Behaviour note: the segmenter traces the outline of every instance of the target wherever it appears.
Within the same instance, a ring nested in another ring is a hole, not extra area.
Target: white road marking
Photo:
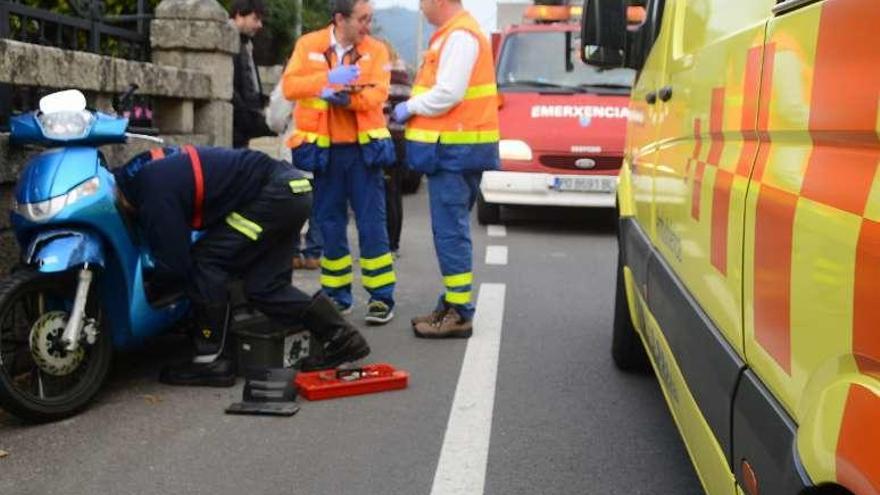
[[[440,457],[434,478],[431,495],[481,495],[484,491],[488,454],[491,434],[506,288],[505,284],[485,283],[480,286],[474,322],[474,333],[468,342],[448,422]]]
[[[506,237],[507,233],[506,226],[502,225],[489,225],[487,228],[487,232],[489,237]]]
[[[486,249],[486,254],[485,263],[488,265],[508,265],[508,247],[499,245],[489,245]]]

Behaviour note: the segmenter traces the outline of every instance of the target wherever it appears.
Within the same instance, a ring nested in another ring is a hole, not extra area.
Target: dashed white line
[[[485,263],[488,265],[508,265],[508,247],[500,245],[489,245],[486,249],[486,254]]]
[[[440,457],[434,478],[431,495],[481,495],[484,491],[488,454],[490,442],[506,289],[505,284],[485,283],[480,286],[474,322],[474,333],[468,342],[448,422]]]
[[[487,233],[489,237],[506,237],[507,233],[506,226],[502,225],[489,225],[487,228]]]

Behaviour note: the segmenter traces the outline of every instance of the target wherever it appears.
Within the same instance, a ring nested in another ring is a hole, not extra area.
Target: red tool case
[[[295,383],[301,395],[307,399],[313,401],[402,389],[406,388],[408,384],[409,372],[395,369],[392,365],[384,363],[377,363],[354,369],[334,369],[299,373],[295,379]]]

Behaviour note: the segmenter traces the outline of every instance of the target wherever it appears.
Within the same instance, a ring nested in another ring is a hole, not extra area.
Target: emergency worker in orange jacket
[[[373,10],[370,0],[330,0],[332,23],[326,28],[305,35],[298,41],[282,77],[283,92],[287,99],[296,101],[294,112],[295,128],[287,144],[292,148],[293,163],[299,168],[313,171],[315,183],[314,199],[315,217],[324,238],[324,252],[321,261],[321,282],[323,290],[336,302],[341,311],[349,312],[353,302],[351,291],[353,277],[352,262],[346,232],[349,202],[355,213],[359,237],[362,283],[370,295],[366,321],[371,324],[383,324],[393,319],[395,276],[387,231],[382,167],[391,166],[395,163],[395,152],[383,112],[383,104],[387,100],[390,82],[389,55],[384,45],[370,36]]]
[[[396,122],[406,122],[407,162],[410,167],[427,175],[435,246],[444,283],[444,290],[434,311],[427,315],[414,318],[412,324],[416,336],[426,338],[466,338],[472,336],[474,308],[472,300],[473,276],[469,215],[478,194],[482,171],[500,168],[498,151],[499,131],[496,78],[490,42],[482,33],[478,23],[463,7],[460,0],[421,0],[420,7],[425,16],[437,29],[431,40],[413,87],[412,98],[395,106],[393,117]]]

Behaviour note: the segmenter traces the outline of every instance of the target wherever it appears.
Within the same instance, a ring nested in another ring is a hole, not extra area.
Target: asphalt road
[[[178,389],[156,383],[161,364],[187,356],[184,341],[178,336],[168,336],[139,351],[118,355],[110,381],[91,407],[75,418],[49,425],[28,426],[0,411],[0,452],[0,494],[301,494],[696,494],[702,492],[654,376],[621,374],[612,366],[610,351],[616,245],[613,219],[607,214],[587,211],[518,209],[505,211],[506,233],[473,225],[476,285],[480,286],[476,335],[471,341],[425,341],[413,338],[408,319],[430,310],[442,286],[431,241],[425,189],[405,199],[405,226],[398,267],[397,319],[382,328],[362,326],[364,291],[355,289],[359,304],[352,316],[367,335],[374,351],[367,362],[387,361],[411,372],[410,387],[403,391],[322,402],[300,401],[302,410],[291,419],[226,416],[223,408],[240,399],[241,382],[233,389]],[[294,280],[308,289],[317,288],[317,273],[302,272]]]

